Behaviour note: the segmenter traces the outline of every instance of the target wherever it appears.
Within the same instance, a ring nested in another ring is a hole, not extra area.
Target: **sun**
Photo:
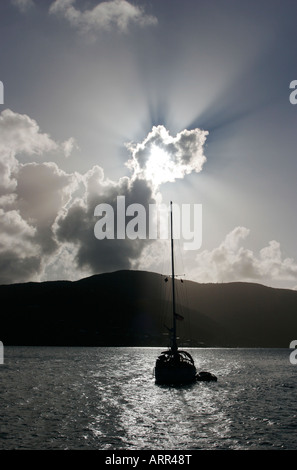
[[[173,169],[172,167],[173,163],[171,158],[168,152],[161,148],[155,145],[152,145],[150,155],[146,163],[145,171],[145,175],[146,179],[153,181],[157,185],[173,180]]]

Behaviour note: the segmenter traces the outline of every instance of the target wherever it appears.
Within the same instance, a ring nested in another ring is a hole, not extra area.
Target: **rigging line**
[[[192,332],[191,325],[191,318],[189,304],[188,287],[186,279],[185,278],[185,282],[182,282],[182,286],[180,286],[180,293],[181,293],[180,297],[181,299],[180,303],[182,310],[181,314],[182,313],[185,318],[184,327],[184,331],[185,337],[189,339],[190,340],[192,339],[191,330]],[[178,249],[181,266],[181,272],[185,272],[184,258],[182,255],[181,241],[179,240],[177,247]]]
[[[162,328],[164,328],[164,324],[166,324],[169,316],[169,297],[171,293],[171,290],[167,283],[165,283],[165,279],[166,278],[162,279],[163,287],[163,303],[162,322]]]
[[[159,329],[160,327],[160,331],[164,331],[164,324],[168,323],[170,307],[169,301],[171,293],[171,289],[169,286],[170,283],[166,283],[165,281],[167,274],[168,269],[165,270],[165,258],[166,250],[162,250],[162,261],[161,265],[160,286],[160,291],[161,305],[159,318],[160,322]],[[166,268],[168,263],[168,256],[166,256]]]
[[[165,305],[164,296],[163,276],[164,264],[164,252],[162,251],[161,261],[160,266],[161,264],[160,271],[160,276],[158,288],[159,298],[159,316],[158,314],[159,322],[159,331],[163,332],[162,331],[163,329],[162,324],[164,313],[164,309]]]
[[[182,290],[181,287],[180,282],[176,279],[175,285],[176,287],[176,312],[177,314],[181,314],[184,318],[185,319],[183,308]],[[179,320],[178,325],[178,333],[180,338],[180,342],[181,342],[183,337],[185,337],[185,326],[184,321],[180,322]],[[176,254],[177,251],[179,255],[180,253],[180,243],[179,239],[175,239],[175,247],[177,248],[175,251],[175,261],[177,266],[180,261],[181,257],[177,255]],[[175,278],[179,277],[178,274]]]

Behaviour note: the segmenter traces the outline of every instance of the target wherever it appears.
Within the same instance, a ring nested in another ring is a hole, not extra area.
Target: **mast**
[[[170,211],[171,233],[171,255],[172,277],[172,303],[173,313],[172,311],[173,317],[172,339],[172,344],[171,348],[173,352],[176,352],[178,348],[177,346],[176,335],[176,326],[175,305],[175,284],[174,263],[174,253],[173,232],[173,221],[172,200],[170,203]]]

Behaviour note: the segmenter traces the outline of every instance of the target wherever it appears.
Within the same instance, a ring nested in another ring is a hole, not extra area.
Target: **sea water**
[[[197,369],[214,373],[218,377],[218,382],[201,382],[181,387],[159,386],[155,384],[153,375],[154,361],[163,348],[107,348],[5,347],[4,364],[0,365],[0,404],[1,410],[0,449],[36,449],[145,450],[198,450],[229,449],[250,450],[297,449],[296,423],[297,419],[297,367],[289,362],[290,349],[189,349],[195,361]]]

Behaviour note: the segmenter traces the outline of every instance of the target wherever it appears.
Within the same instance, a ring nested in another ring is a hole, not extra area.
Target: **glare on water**
[[[159,386],[155,384],[153,374],[154,362],[161,349],[155,348],[31,348],[11,347],[5,349],[5,363],[0,367],[1,381],[1,416],[0,449],[135,449],[163,450],[228,449],[297,449],[297,436],[293,431],[297,415],[296,394],[296,367],[289,363],[288,350],[258,349],[190,349],[198,370],[207,370],[219,377],[217,382],[201,382],[181,387]]]

